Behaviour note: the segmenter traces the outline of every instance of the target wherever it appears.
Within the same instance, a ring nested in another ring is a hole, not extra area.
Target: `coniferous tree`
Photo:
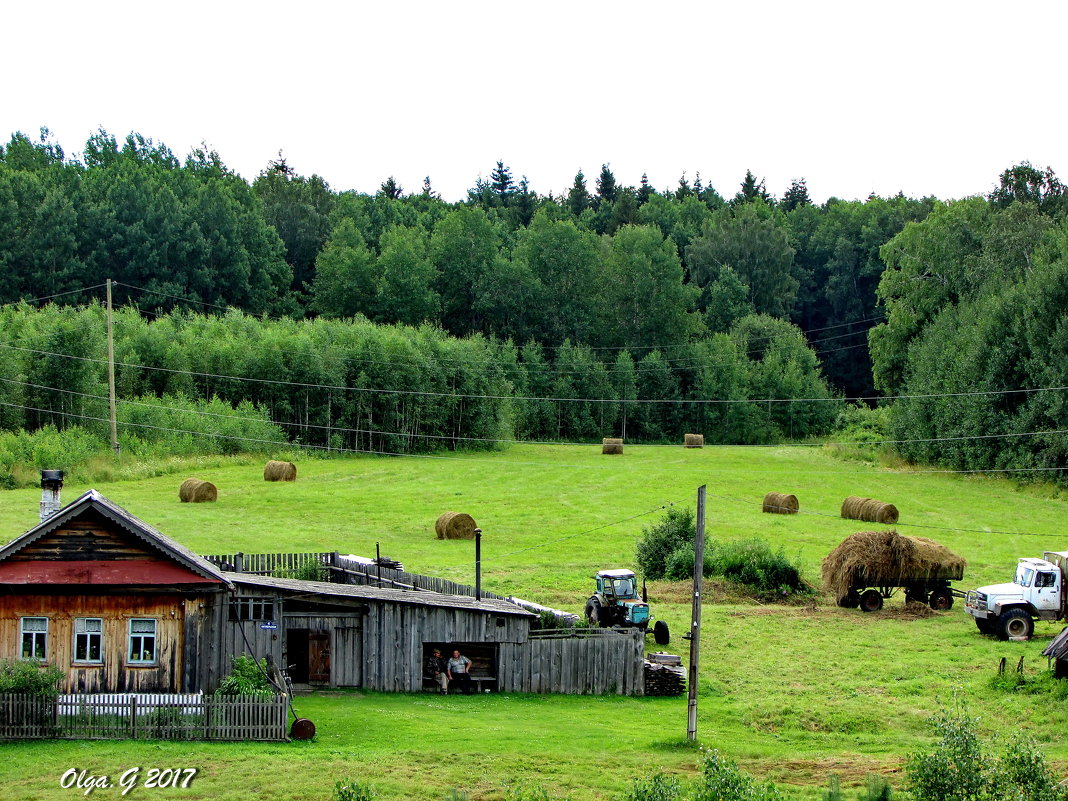
[[[802,206],[810,205],[811,203],[805,179],[801,178],[792,181],[790,186],[784,195],[780,206],[785,213],[793,210]]]
[[[401,198],[403,191],[403,187],[397,183],[391,174],[380,186],[380,193],[389,199],[397,200]]]
[[[764,180],[757,182],[755,177],[748,168],[746,174],[741,185],[740,191],[735,195],[734,202],[735,205],[753,202],[759,198],[766,202],[771,200],[770,195],[766,192]]]
[[[608,165],[603,163],[600,174],[596,182],[596,189],[598,197],[598,205],[602,202],[614,203],[617,196],[617,183],[615,178]]]
[[[581,216],[582,212],[591,207],[592,203],[592,199],[587,189],[584,173],[580,170],[576,173],[573,185],[569,191],[567,200],[567,204],[573,217],[578,218]]]
[[[638,188],[636,197],[637,203],[639,207],[643,206],[655,192],[655,191],[650,184],[646,173],[643,172],[639,188]]]
[[[509,168],[499,160],[491,173],[491,188],[496,200],[497,205],[504,207],[509,207],[516,192],[516,187]]]

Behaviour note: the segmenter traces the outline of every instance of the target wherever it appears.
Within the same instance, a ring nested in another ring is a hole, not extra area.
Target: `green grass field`
[[[483,574],[486,588],[580,612],[597,568],[632,566],[635,540],[669,502],[694,505],[698,485],[708,486],[707,535],[713,539],[759,536],[799,557],[809,581],[818,582],[819,560],[848,534],[871,526],[836,518],[843,497],[862,494],[897,504],[902,518],[901,532],[932,537],[969,559],[964,588],[1009,579],[1017,557],[1068,548],[1064,494],[1047,485],[1019,487],[1007,480],[892,469],[841,459],[822,448],[673,448],[628,446],[624,457],[603,456],[591,446],[516,446],[499,453],[422,458],[375,457],[301,462],[296,484],[265,484],[261,462],[207,460],[180,473],[95,486],[99,491],[197,552],[335,550],[373,556],[375,543],[409,570],[473,581],[473,543],[435,540],[432,523],[443,510],[468,511],[483,529]],[[638,776],[659,768],[684,775],[693,773],[699,755],[685,744],[686,699],[541,696],[436,697],[351,693],[303,696],[296,707],[319,727],[316,741],[283,745],[98,742],[6,744],[0,747],[0,778],[6,799],[72,798],[81,792],[59,788],[59,776],[71,766],[116,775],[127,767],[199,767],[200,773],[188,790],[137,790],[134,797],[328,799],[335,781],[350,776],[372,783],[384,799],[442,799],[455,787],[476,799],[505,798],[508,782],[540,783],[555,798],[610,799]],[[987,686],[1000,658],[1023,659],[1028,673],[1046,668],[1041,649],[1061,626],[1042,622],[1029,643],[1004,643],[982,637],[960,608],[928,617],[914,617],[897,597],[880,614],[838,609],[827,598],[802,606],[762,605],[715,584],[705,595],[699,707],[699,745],[720,749],[758,776],[774,779],[797,798],[817,798],[832,772],[849,788],[864,784],[866,773],[879,772],[899,786],[905,756],[931,741],[927,719],[939,704],[963,695],[985,731],[1025,729],[1063,772],[1068,764],[1068,744],[1058,703],[1045,696],[1006,695]],[[689,627],[689,590],[683,584],[651,583],[650,603],[677,636]],[[4,492],[0,531],[13,537],[35,523],[39,490]],[[177,502],[177,484],[191,474],[219,485],[218,504],[188,505]],[[759,503],[769,489],[797,494],[802,515],[763,515]],[[676,637],[669,649],[685,655],[689,644]],[[87,487],[67,485],[63,496],[69,501]],[[120,797],[114,789],[94,792],[93,797]]]

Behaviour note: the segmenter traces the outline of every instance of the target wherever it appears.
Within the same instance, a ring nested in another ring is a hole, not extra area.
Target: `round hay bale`
[[[216,486],[209,482],[200,480],[196,478],[187,478],[181,485],[179,491],[179,497],[181,502],[189,502],[193,503],[208,502],[216,502],[218,494]]]
[[[892,504],[882,502],[874,499],[851,496],[844,500],[841,510],[841,518],[851,519],[884,524],[893,524],[898,522],[899,516],[897,508]]]
[[[296,468],[295,464],[285,461],[270,460],[266,464],[264,470],[264,481],[295,481],[296,477]]]
[[[619,438],[603,438],[602,443],[602,454],[619,455],[623,455],[623,439]]]
[[[799,505],[797,497],[792,494],[787,494],[775,492],[769,492],[764,497],[762,509],[763,513],[792,514],[796,514],[799,510]]]
[[[684,436],[684,448],[703,448],[704,442],[703,434],[696,434],[686,433]]]
[[[435,527],[437,539],[474,539],[477,526],[473,518],[468,514],[449,511],[443,514],[436,520]]]

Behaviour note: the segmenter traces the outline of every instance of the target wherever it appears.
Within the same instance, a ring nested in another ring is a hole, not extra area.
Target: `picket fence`
[[[226,697],[198,694],[101,694],[63,694],[55,699],[25,694],[0,694],[0,739],[157,739],[168,740],[281,741],[287,739],[286,730],[288,703],[284,694],[267,698]]]

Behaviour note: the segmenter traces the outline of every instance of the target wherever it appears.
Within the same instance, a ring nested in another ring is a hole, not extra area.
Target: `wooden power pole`
[[[117,455],[120,449],[117,438],[116,395],[113,335],[112,304],[112,281],[109,277],[106,281],[106,308],[108,375],[109,391],[109,409],[111,440],[113,452]]]
[[[689,635],[690,647],[688,683],[688,707],[687,740],[694,741],[697,737],[698,673],[700,646],[701,605],[702,601],[705,527],[705,513],[706,485],[698,487],[697,502],[697,513],[695,537],[695,556],[693,579],[692,621]]]

